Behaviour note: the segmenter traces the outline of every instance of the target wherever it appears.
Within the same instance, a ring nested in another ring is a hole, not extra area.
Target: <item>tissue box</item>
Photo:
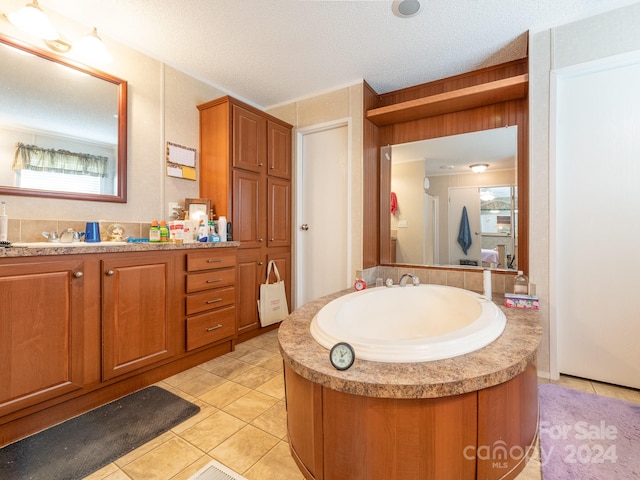
[[[504,306],[512,308],[519,308],[532,309],[539,310],[539,300],[537,296],[528,295],[524,294],[508,294],[508,293],[504,295]]]

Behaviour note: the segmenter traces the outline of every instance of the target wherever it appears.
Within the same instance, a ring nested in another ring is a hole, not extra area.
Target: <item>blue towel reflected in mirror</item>
[[[463,251],[465,255],[466,255],[472,243],[471,233],[468,218],[466,206],[463,207],[463,208],[457,240]]]

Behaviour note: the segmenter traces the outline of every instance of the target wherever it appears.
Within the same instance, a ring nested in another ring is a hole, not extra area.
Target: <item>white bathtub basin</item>
[[[330,348],[339,341],[345,341],[352,345],[358,358],[366,360],[393,363],[432,361],[466,354],[484,347],[500,336],[506,325],[506,318],[497,305],[474,292],[453,287],[434,285],[412,286],[368,289],[343,296],[324,306],[313,319],[310,326],[313,339],[326,348]]]

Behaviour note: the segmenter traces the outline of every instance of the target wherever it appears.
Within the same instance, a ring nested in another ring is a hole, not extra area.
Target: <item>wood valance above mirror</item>
[[[509,126],[517,126],[518,245],[517,264],[520,270],[528,271],[529,243],[528,230],[529,212],[528,109],[528,58],[518,60],[461,75],[379,95],[365,83],[364,96],[364,206],[363,227],[364,231],[363,252],[363,268],[391,264],[390,209],[390,163],[380,159],[380,147]],[[437,110],[420,118],[402,117],[402,106],[428,105],[433,98],[439,99]],[[469,98],[470,92],[482,92],[480,103],[463,104],[459,98]],[[387,124],[386,120],[380,122],[380,113],[390,111],[402,121]],[[497,87],[492,95],[490,86]]]

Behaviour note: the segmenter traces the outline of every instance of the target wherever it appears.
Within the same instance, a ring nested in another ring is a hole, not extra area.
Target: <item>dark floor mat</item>
[[[61,480],[81,479],[170,429],[199,412],[199,407],[159,387],[152,386],[136,392],[0,449],[0,479]]]

